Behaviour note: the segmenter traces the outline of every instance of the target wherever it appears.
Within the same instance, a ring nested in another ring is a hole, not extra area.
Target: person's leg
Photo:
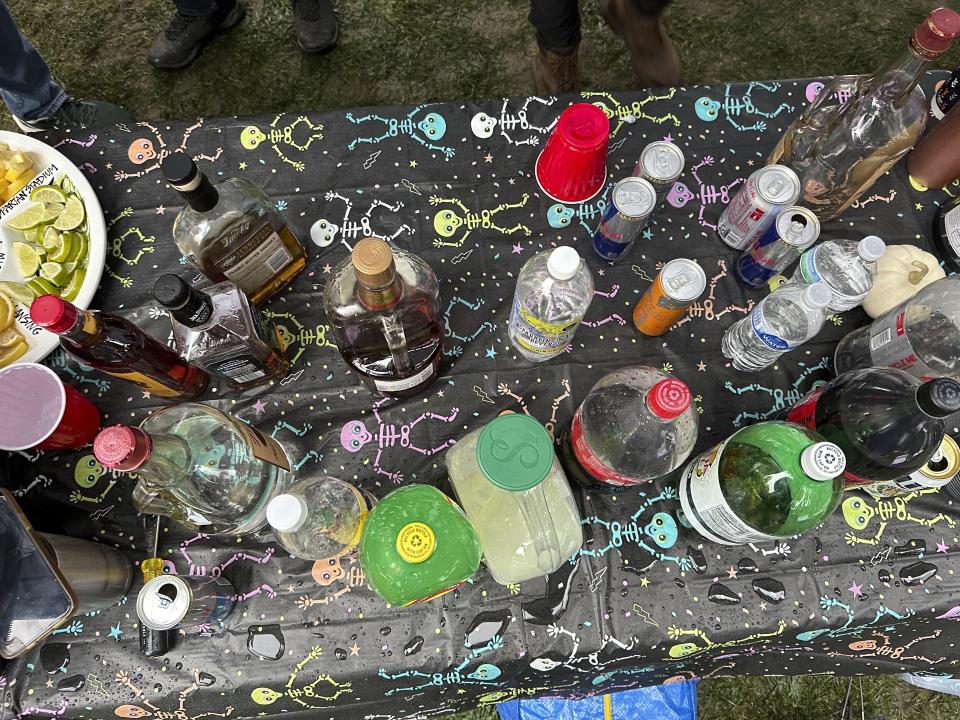
[[[332,0],[292,0],[292,8],[294,16],[297,41],[298,45],[303,52],[320,54],[330,51],[335,47],[338,37],[338,23],[334,10]]]
[[[25,132],[40,132],[59,129],[82,129],[100,127],[117,123],[133,122],[134,118],[128,112],[113,104],[102,101],[83,101],[69,97],[65,90],[52,79],[48,66],[35,48],[19,31],[4,0],[0,0],[0,95],[20,129]]]
[[[630,52],[633,68],[639,83],[644,86],[667,86],[679,84],[681,77],[680,59],[664,28],[661,17],[670,0],[601,0],[600,7],[601,13],[613,31],[623,38]]]
[[[0,95],[13,116],[28,121],[55,115],[67,98],[67,92],[52,79],[48,66],[33,45],[21,34],[4,1],[0,0]]]
[[[554,94],[579,91],[580,85],[578,51],[581,35],[578,0],[531,0],[529,20],[536,30],[537,46],[533,62],[534,78],[537,91],[544,94]]]
[[[185,67],[198,57],[206,44],[219,34],[229,30],[241,22],[245,15],[244,6],[237,0],[173,0],[176,10],[168,24],[156,37],[148,53],[148,60],[154,68],[171,70]]]

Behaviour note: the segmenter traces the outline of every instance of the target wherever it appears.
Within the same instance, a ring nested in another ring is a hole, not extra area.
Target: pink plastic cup
[[[86,446],[100,429],[100,414],[93,403],[73,387],[64,383],[52,370],[40,364],[24,363],[0,369],[0,450],[15,451],[35,448],[56,450],[75,449]]]
[[[544,193],[553,200],[564,203],[579,203],[589,200],[603,188],[606,178],[606,161],[610,131],[608,118],[597,106],[587,103],[577,103],[564,110],[536,162],[535,173],[537,181]]]

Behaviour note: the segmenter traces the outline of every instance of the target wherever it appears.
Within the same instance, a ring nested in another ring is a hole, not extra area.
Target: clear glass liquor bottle
[[[373,392],[389,397],[407,397],[417,394],[437,377],[442,356],[443,325],[439,305],[439,288],[437,278],[429,266],[418,256],[391,246],[382,239],[370,237],[357,242],[352,252],[336,269],[324,289],[323,305],[339,350],[346,363]]]
[[[145,513],[168,515],[189,528],[211,534],[240,535],[255,532],[267,523],[267,503],[292,480],[293,474],[287,454],[277,441],[238,419],[203,404],[188,403],[164,408],[145,419],[139,428],[117,425],[103,429],[94,442],[94,455],[104,467],[137,474],[138,480],[132,498],[138,510]]]
[[[795,171],[801,180],[802,201],[823,221],[835,218],[861,196],[884,172],[913,147],[923,132],[928,114],[928,103],[918,83],[931,62],[947,51],[960,30],[960,15],[948,8],[936,8],[916,29],[906,47],[889,65],[871,76],[838,76],[825,86],[814,101],[787,130],[770,156],[770,162],[786,165]]]
[[[243,390],[283,378],[288,368],[278,330],[272,322],[264,318],[234,283],[227,281],[200,290],[193,287],[176,275],[164,274],[157,279],[153,290],[154,298],[169,311],[176,349],[185,359],[213,374],[223,377],[233,389]]]
[[[259,305],[290,283],[306,264],[305,251],[269,198],[253,183],[243,178],[230,178],[213,186],[187,154],[179,152],[170,155],[162,162],[162,170],[169,183],[180,193],[187,203],[176,218],[173,228],[174,239],[183,256],[214,283],[232,280],[254,304]]]

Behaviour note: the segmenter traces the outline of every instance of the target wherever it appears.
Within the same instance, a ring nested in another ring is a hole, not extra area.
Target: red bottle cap
[[[72,304],[55,295],[44,295],[35,299],[31,305],[30,310],[31,319],[38,325],[54,333],[62,333],[73,327],[79,315],[79,310]]]
[[[647,395],[647,404],[650,411],[657,416],[665,420],[672,420],[687,410],[692,401],[692,395],[687,385],[678,379],[669,378],[660,381],[650,388]]]
[[[956,37],[960,34],[960,14],[950,8],[942,7],[933,10],[929,15],[917,28],[913,36],[913,42],[916,48],[921,50],[923,54],[937,56],[947,51]]]
[[[149,457],[152,451],[152,442],[149,435],[141,429],[123,425],[115,425],[106,428],[99,433],[94,441],[93,448],[96,459],[105,467],[126,471],[132,471],[140,468]]]

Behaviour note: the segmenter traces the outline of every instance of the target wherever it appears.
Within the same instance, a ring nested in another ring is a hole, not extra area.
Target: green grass
[[[172,8],[166,1],[118,3],[114,0],[7,0],[12,11],[68,90],[79,97],[99,97],[123,104],[142,119],[215,116],[520,95],[531,92],[529,61],[534,45],[524,0],[338,0],[342,28],[340,45],[330,56],[303,56],[294,46],[289,5],[282,0],[245,0],[249,15],[241,26],[209,47],[195,66],[176,74],[155,72],[145,62],[145,51]],[[872,71],[902,47],[908,33],[924,14],[943,0],[903,0],[879,3],[868,0],[678,0],[667,14],[667,23],[682,58],[688,84]],[[837,718],[847,683],[831,677],[712,679],[700,684],[702,719]],[[580,55],[586,87],[609,90],[628,88],[634,84],[625,47],[605,28],[597,13],[597,0],[582,1],[584,37]],[[866,715],[882,714],[889,719],[935,720],[960,717],[960,700],[918,691],[890,677],[865,680]],[[459,719],[487,720],[495,715],[491,709],[460,715]],[[960,52],[954,50],[941,65],[947,67],[960,61]],[[0,114],[0,127],[12,127],[8,114]]]

